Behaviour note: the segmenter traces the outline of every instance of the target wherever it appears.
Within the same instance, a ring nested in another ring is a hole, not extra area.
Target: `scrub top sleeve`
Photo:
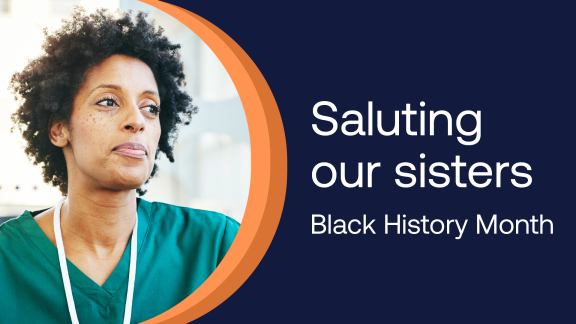
[[[230,217],[226,216],[226,221],[225,228],[220,247],[218,258],[218,266],[228,251],[238,231],[240,224],[236,221]]]

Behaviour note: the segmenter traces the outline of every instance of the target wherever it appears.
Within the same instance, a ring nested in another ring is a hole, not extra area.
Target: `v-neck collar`
[[[71,284],[102,307],[106,308],[112,299],[120,289],[127,282],[129,271],[131,238],[122,257],[118,264],[105,283],[101,286],[96,283],[86,275],[71,262],[67,259],[68,270]],[[32,213],[25,211],[21,216],[17,218],[24,230],[31,240],[42,253],[50,264],[52,264],[59,274],[61,270],[58,257],[58,252],[56,247],[45,234],[34,219]],[[139,254],[147,234],[151,208],[151,203],[137,197],[138,225],[138,254]]]

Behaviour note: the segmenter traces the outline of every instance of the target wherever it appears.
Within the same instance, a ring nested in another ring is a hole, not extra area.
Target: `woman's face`
[[[68,127],[63,127],[61,136],[69,142],[63,148],[67,164],[69,185],[72,190],[75,185],[87,185],[95,189],[120,190],[135,189],[141,186],[149,177],[153,169],[156,152],[161,132],[159,117],[160,100],[156,81],[150,68],[140,60],[123,55],[113,55],[89,71],[85,82],[75,98],[73,110]]]

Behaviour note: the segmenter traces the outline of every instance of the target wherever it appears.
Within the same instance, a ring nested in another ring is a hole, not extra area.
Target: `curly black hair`
[[[49,138],[50,122],[61,121],[68,123],[72,112],[74,99],[86,78],[87,72],[107,58],[115,54],[121,54],[136,58],[148,65],[154,75],[162,102],[160,114],[161,133],[155,159],[161,151],[166,155],[170,162],[174,162],[173,150],[179,123],[188,125],[197,108],[192,103],[192,98],[179,88],[185,84],[182,64],[179,53],[180,45],[171,43],[163,33],[163,28],[154,28],[154,22],[148,22],[146,13],[138,12],[134,19],[131,11],[113,13],[105,9],[97,10],[95,14],[87,15],[82,8],[76,7],[71,18],[63,21],[63,26],[58,30],[51,32],[44,28],[45,39],[42,45],[43,53],[40,57],[30,61],[23,71],[13,75],[9,86],[19,102],[19,110],[12,115],[12,120],[18,127],[26,143],[25,152],[34,165],[42,165],[44,181],[58,187],[63,194],[67,196],[68,184],[67,168],[62,148],[53,145]],[[158,167],[155,162],[150,178],[157,173]],[[146,192],[138,187],[139,196]]]

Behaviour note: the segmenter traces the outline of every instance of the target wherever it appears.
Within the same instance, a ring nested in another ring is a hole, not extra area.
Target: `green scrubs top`
[[[138,199],[138,253],[131,323],[139,323],[163,313],[183,300],[199,287],[212,273],[226,254],[239,228],[239,223],[228,217],[218,213],[181,207]],[[26,212],[20,216],[0,225],[0,323],[33,323],[54,324],[71,323],[58,257],[57,249],[32,218],[41,212]],[[117,266],[105,283],[100,287],[68,260],[69,273],[75,305],[80,323],[122,323],[126,301],[130,255],[130,242]]]

